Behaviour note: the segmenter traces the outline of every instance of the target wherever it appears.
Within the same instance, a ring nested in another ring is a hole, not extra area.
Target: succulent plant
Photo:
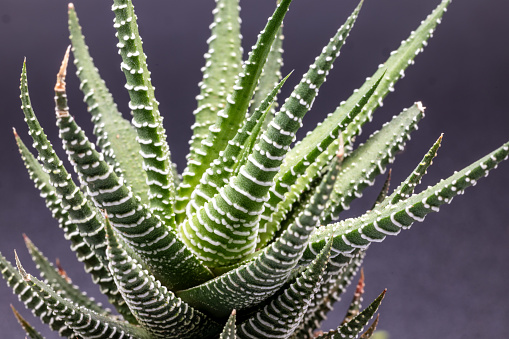
[[[380,305],[385,291],[363,310],[361,305],[364,282],[362,273],[345,319],[334,331],[313,334],[358,270],[370,244],[400,233],[474,184],[509,155],[509,142],[432,187],[415,194],[415,190],[436,154],[442,140],[440,136],[407,179],[389,195],[389,177],[372,208],[360,217],[337,220],[345,209],[387,168],[424,115],[424,107],[419,102],[401,112],[360,145],[354,146],[355,138],[431,36],[451,0],[444,0],[367,81],[311,132],[296,144],[296,135],[361,10],[362,1],[326,45],[288,98],[279,106],[276,99],[288,76],[281,77],[282,22],[292,0],[280,0],[246,60],[242,61],[238,0],[217,0],[206,59],[186,167],[181,176],[172,161],[131,0],[114,0],[112,8],[126,86],[130,96],[131,122],[122,117],[91,59],[73,5],[69,5],[69,23],[74,61],[98,140],[94,146],[72,117],[67,103],[65,79],[69,53],[67,49],[55,86],[56,121],[65,150],[80,179],[77,185],[53,149],[34,113],[28,92],[26,64],[21,71],[21,105],[38,157],[34,156],[15,132],[16,141],[30,175],[77,256],[119,315],[83,294],[59,266],[55,268],[26,236],[25,242],[41,274],[42,281],[27,273],[16,256],[16,268],[0,255],[0,267],[4,278],[27,307],[64,338],[308,338],[373,338],[378,318],[363,332]],[[31,339],[43,337],[14,310],[16,316]]]

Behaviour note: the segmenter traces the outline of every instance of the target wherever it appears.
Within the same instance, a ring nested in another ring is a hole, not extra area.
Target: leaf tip
[[[22,266],[21,264],[18,256],[16,250],[14,250],[15,255],[15,259],[17,267],[19,272],[22,276],[25,281],[31,281],[30,275],[28,274]]]
[[[419,101],[415,103],[416,106],[423,114],[424,112],[426,108],[427,107],[424,107],[421,101]]]
[[[71,45],[69,45],[66,50],[64,57],[62,61],[61,66],[57,75],[57,81],[54,90],[57,92],[65,92],[65,80],[67,72],[67,67],[69,59],[69,56]]]

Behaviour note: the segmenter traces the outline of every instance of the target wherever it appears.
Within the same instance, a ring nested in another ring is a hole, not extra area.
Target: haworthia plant
[[[363,310],[361,306],[364,278],[363,274],[345,319],[336,329],[326,333],[316,331],[359,269],[371,243],[383,241],[387,235],[397,235],[477,182],[509,155],[509,143],[431,187],[416,193],[416,188],[439,150],[441,136],[406,180],[390,193],[389,177],[372,209],[360,216],[333,222],[379,175],[384,173],[424,116],[424,108],[420,101],[400,112],[359,146],[354,143],[355,137],[430,38],[451,0],[443,0],[437,7],[368,80],[300,142],[295,137],[361,11],[362,0],[316,58],[288,98],[279,106],[278,96],[288,77],[281,79],[282,51],[282,24],[292,0],[274,1],[275,9],[245,61],[242,54],[238,0],[217,0],[200,88],[186,168],[180,175],[172,161],[159,107],[138,28],[137,17],[131,0],[112,0],[114,21],[133,121],[124,120],[99,73],[88,50],[73,4],[68,5],[73,60],[98,142],[94,145],[73,118],[74,110],[68,106],[65,82],[69,51],[65,55],[55,88],[55,109],[60,138],[81,183],[77,184],[66,170],[38,121],[29,97],[27,67],[23,64],[20,89],[23,112],[38,156],[33,155],[15,131],[15,139],[30,176],[74,251],[115,310],[106,309],[78,289],[57,264],[56,268],[26,236],[26,244],[44,282],[27,273],[16,256],[17,269],[0,254],[1,274],[27,308],[62,336],[70,338],[131,338],[135,339],[178,338],[375,338],[378,318],[369,325],[384,297],[385,291]],[[14,310],[14,314],[30,338],[42,338],[41,334]]]

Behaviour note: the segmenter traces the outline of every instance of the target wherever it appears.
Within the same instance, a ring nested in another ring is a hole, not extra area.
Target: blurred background
[[[509,164],[505,163],[452,203],[400,235],[372,246],[363,265],[366,277],[365,306],[385,288],[389,290],[382,305],[379,328],[388,331],[393,339],[406,338],[422,339],[437,338],[451,339],[505,337],[509,330],[509,299],[507,295],[509,276]],[[359,139],[364,140],[393,115],[420,100],[427,107],[426,116],[393,166],[393,188],[406,177],[441,133],[444,139],[438,156],[419,190],[460,169],[506,142],[509,137],[508,83],[509,67],[508,21],[509,2],[502,0],[464,0],[453,2],[428,46],[397,84]],[[71,252],[61,232],[30,181],[18,154],[11,130],[14,126],[26,143],[30,144],[19,101],[19,79],[23,58],[27,58],[28,75],[33,106],[50,139],[60,149],[54,118],[53,89],[56,74],[68,42],[66,1],[0,0],[0,79],[1,107],[0,142],[2,150],[0,165],[0,251],[12,261],[15,248],[29,273],[36,273],[22,241],[23,232],[53,261],[58,257],[74,282],[99,299],[104,300]],[[135,2],[144,46],[174,159],[183,170],[198,89],[214,0],[152,0]],[[440,1],[392,0],[366,0],[358,20],[313,108],[304,121],[306,131],[311,129],[358,87],[435,7]],[[285,20],[284,75],[295,69],[280,97],[287,95],[329,39],[357,5],[356,0],[295,0]],[[127,97],[112,25],[111,1],[76,0],[75,4],[92,56],[123,113],[128,117]],[[24,338],[25,334],[15,321],[8,304],[12,303],[48,338],[58,337],[37,320],[31,317],[4,282],[0,282],[0,338]],[[274,0],[242,0],[243,40],[246,55],[274,7]],[[68,79],[68,93],[72,115],[91,135],[91,126],[71,64]],[[384,180],[380,177],[343,217],[357,216],[371,206]],[[339,325],[353,292],[351,288],[323,326],[326,331]]]

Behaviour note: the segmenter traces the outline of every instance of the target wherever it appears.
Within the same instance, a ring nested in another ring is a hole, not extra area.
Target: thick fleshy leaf
[[[185,246],[177,237],[173,230],[168,228],[165,224],[134,196],[130,188],[126,186],[124,181],[116,175],[112,169],[104,160],[101,154],[97,152],[71,116],[67,114],[58,116],[57,123],[64,146],[71,161],[80,175],[80,180],[86,185],[88,193],[98,207],[106,211],[112,224],[121,235],[123,240],[130,245],[137,255],[142,259],[142,263],[150,268],[153,274],[166,286],[171,289],[180,289],[192,286],[212,278],[212,274]]]
[[[56,90],[56,101],[57,123],[64,146],[70,161],[74,166],[83,184],[87,188],[87,192],[98,208],[107,212],[113,225],[122,235],[122,240],[128,243],[134,252],[130,252],[142,265],[150,267],[153,272],[167,287],[178,289],[192,286],[212,278],[212,274],[185,247],[172,230],[156,215],[152,214],[154,210],[141,203],[140,199],[133,194],[131,188],[127,186],[124,179],[117,176],[113,169],[104,159],[103,153],[98,153],[69,113],[65,91],[65,71],[67,60],[66,54],[59,75]],[[102,231],[104,235],[104,226]]]
[[[349,322],[338,327],[338,329],[325,333],[317,337],[317,339],[352,339],[357,338],[360,333],[363,329],[365,325],[369,322],[377,311],[385,295],[386,291],[384,291],[364,310],[356,316]]]
[[[179,187],[179,195],[176,206],[179,212],[178,221],[182,222],[184,217],[183,213],[192,192],[205,171],[222,150],[226,147],[227,143],[235,136],[237,130],[244,120],[252,97],[269,52],[276,35],[292,0],[282,0],[277,6],[275,11],[260,34],[257,42],[250,53],[248,60],[244,62],[242,71],[239,74],[232,93],[227,98],[225,108],[217,113],[217,120],[213,126],[211,126],[209,135],[206,139],[202,141],[202,152],[196,156],[193,162],[189,162],[187,167],[183,173],[183,182]]]
[[[355,199],[362,196],[362,191],[367,187],[373,185],[376,177],[380,174],[385,172],[387,165],[393,162],[397,152],[404,149],[406,142],[410,138],[410,134],[417,128],[417,123],[421,120],[424,115],[424,108],[419,102],[407,109],[387,123],[378,131],[373,134],[365,143],[361,145],[345,159],[332,193],[323,214],[321,221],[322,224],[328,224],[332,220],[337,219],[340,213],[349,208],[350,203]]]
[[[201,142],[207,138],[210,132],[209,127],[215,124],[219,110],[225,109],[227,96],[231,94],[242,64],[242,54],[239,11],[239,0],[218,0],[213,12],[214,20],[211,26],[211,36],[208,40],[209,49],[205,56],[206,63],[203,69],[203,80],[199,83],[200,93],[197,98],[198,102],[198,107],[193,113],[195,117],[195,122],[192,127],[193,133],[190,143],[190,150],[187,157],[188,163],[194,162],[197,154],[204,152]]]
[[[71,250],[75,252],[78,260],[84,264],[86,272],[90,274],[94,283],[98,284],[102,293],[106,295],[111,303],[117,308],[121,314],[128,317],[129,311],[119,296],[117,288],[110,274],[108,269],[96,255],[80,234],[78,227],[70,218],[69,213],[63,205],[62,200],[58,198],[56,190],[52,185],[50,181],[50,176],[44,171],[42,166],[27,148],[19,136],[15,133],[16,141],[22,158],[29,173],[30,177],[34,182],[36,187],[40,192],[41,197],[45,199],[47,207],[58,222],[60,227],[64,232],[65,238],[71,242]]]
[[[25,282],[29,284],[31,290],[40,297],[43,303],[57,318],[65,321],[66,325],[74,331],[76,335],[87,338],[93,338],[101,335],[113,339],[151,339],[150,335],[144,330],[138,327],[125,322],[121,322],[112,318],[98,314],[94,312],[81,307],[77,306],[70,301],[60,296],[47,285],[26,272],[21,265],[16,255],[16,262],[19,271]]]
[[[62,274],[62,272],[59,268],[55,268],[37,247],[33,243],[27,236],[24,236],[25,243],[37,268],[40,272],[41,276],[50,287],[61,296],[70,300],[76,304],[98,313],[106,315],[110,313],[99,304],[85,294],[75,285],[73,285],[69,277]]]
[[[259,246],[263,247],[265,243],[271,240],[288,210],[291,205],[302,192],[302,187],[306,186],[316,178],[316,176],[330,160],[333,153],[337,152],[337,146],[340,145],[344,149],[344,142],[342,137],[340,142],[336,142],[342,134],[341,130],[345,129],[360,112],[375,92],[380,82],[376,82],[361,98],[361,99],[349,114],[342,120],[340,124],[332,126],[327,130],[326,134],[321,135],[319,140],[314,144],[309,144],[302,154],[295,158],[291,165],[285,161],[275,179],[275,185],[270,188],[268,201],[264,205],[265,211],[261,218],[259,236]],[[351,28],[360,8],[359,6],[344,26]],[[340,36],[347,33],[343,32]]]
[[[426,18],[416,30],[411,33],[408,39],[404,41],[398,49],[392,53],[385,63],[379,65],[379,69],[357,90],[328,117],[321,123],[295,147],[290,151],[285,161],[285,164],[290,164],[303,153],[309,144],[315,144],[311,141],[321,138],[331,126],[336,126],[347,116],[359,101],[363,94],[367,92],[383,75],[383,79],[377,89],[376,93],[363,108],[354,120],[343,133],[345,145],[349,145],[353,137],[359,133],[362,125],[370,119],[374,110],[380,106],[384,97],[393,89],[395,83],[404,76],[404,71],[409,65],[413,64],[413,59],[422,51],[428,40],[432,35],[435,29],[451,0],[443,0],[441,4]]]
[[[303,319],[314,293],[316,292],[322,281],[323,272],[327,264],[329,258],[332,241],[329,241],[317,257],[302,274],[298,276],[294,282],[275,296],[272,300],[240,324],[237,329],[237,334],[239,338],[288,338]]]
[[[44,337],[32,326],[31,326],[29,322],[23,318],[15,308],[11,305],[11,308],[17,320],[22,327],[31,339],[44,339]]]
[[[182,237],[190,248],[209,266],[215,267],[229,265],[254,252],[257,242],[260,216],[263,212],[269,189],[274,185],[273,180],[291,144],[295,139],[295,134],[300,127],[302,119],[309,110],[334,61],[338,55],[347,33],[353,24],[360,8],[358,7],[356,11],[336,33],[294,90],[256,144],[246,163],[240,169],[238,175],[230,179],[229,183],[215,196],[184,223],[180,227]]]
[[[218,316],[227,316],[231,309],[235,308],[239,311],[258,304],[276,293],[284,283],[286,283],[306,247],[307,241],[310,235],[318,225],[319,217],[324,208],[323,197],[329,194],[333,184],[332,178],[339,170],[339,158],[336,159],[329,174],[329,180],[324,180],[317,191],[311,196],[308,203],[296,216],[289,227],[282,234],[279,238],[256,255],[254,259],[236,269],[221,275],[216,278],[201,285],[178,293],[178,295],[191,304]]]
[[[94,252],[96,256],[100,259],[103,265],[107,265],[107,261],[105,253],[106,248],[105,233],[102,217],[87,199],[73,181],[71,177],[56,154],[51,144],[47,138],[34,113],[30,100],[28,88],[25,63],[24,62],[21,78],[21,91],[22,109],[25,115],[25,120],[29,128],[29,132],[34,142],[34,146],[37,150],[39,154],[39,159],[42,164],[44,169],[49,175],[50,181],[63,205],[65,211],[69,213],[70,221],[77,225],[81,235]],[[56,86],[61,86],[64,84],[60,84]]]
[[[126,85],[130,98],[129,106],[132,111],[133,117],[132,123],[136,129],[138,135],[137,140],[141,148],[141,154],[149,188],[149,195],[150,205],[156,215],[161,217],[165,224],[173,228],[176,228],[174,210],[175,190],[171,158],[166,136],[158,106],[159,102],[155,99],[154,88],[151,82],[150,73],[147,67],[146,56],[143,51],[142,41],[138,31],[138,27],[133,5],[131,0],[115,0],[111,10],[115,13],[114,26],[117,31],[118,42],[117,46],[122,59],[121,68],[126,76]]]
[[[397,235],[403,229],[407,229],[416,221],[422,222],[428,213],[437,212],[440,206],[451,202],[452,198],[463,193],[465,189],[476,184],[477,180],[485,176],[502,161],[507,159],[509,154],[509,142],[467,167],[423,191],[397,203],[380,210],[376,208],[360,217],[345,220],[338,223],[318,228],[311,238],[308,248],[305,252],[300,264],[309,263],[317,252],[322,249],[332,231],[334,239],[333,250],[341,255],[350,253],[358,248],[364,249],[372,242],[379,242],[384,240],[387,235]]]
[[[123,118],[116,105],[110,93],[93,62],[80,27],[77,15],[73,4],[69,4],[69,23],[70,39],[72,43],[72,50],[82,92],[94,125],[94,133],[97,137],[97,144],[101,149],[107,162],[113,167],[118,175],[123,177],[136,195],[140,197],[142,202],[148,204],[148,187],[142,165],[143,160],[140,154],[141,149],[139,144],[136,140],[137,135],[136,131],[129,121]]]
[[[141,266],[119,245],[112,227],[107,223],[109,267],[124,299],[140,324],[157,338],[195,338],[200,335],[206,337],[213,333],[219,333],[221,326],[202,313],[194,309],[178,298],[158,280]]]
[[[192,215],[198,208],[202,206],[216,194],[218,193],[220,189],[228,183],[228,179],[232,176],[247,159],[248,152],[247,151],[248,145],[255,142],[263,124],[275,99],[275,97],[290,75],[288,75],[271,91],[257,109],[248,118],[232,140],[228,144],[223,152],[221,152],[219,157],[213,161],[210,168],[205,172],[199,184],[192,193],[191,200],[187,207],[187,215]],[[259,132],[256,132],[257,128]]]
[[[32,290],[30,286],[23,278],[16,268],[11,265],[0,252],[0,270],[2,275],[8,286],[12,288],[13,293],[17,295],[20,301],[24,304],[27,309],[31,310],[34,315],[40,318],[43,323],[48,324],[51,329],[58,332],[61,336],[66,337],[74,334],[74,332],[67,326],[63,320],[56,318],[44,303],[44,301]]]

